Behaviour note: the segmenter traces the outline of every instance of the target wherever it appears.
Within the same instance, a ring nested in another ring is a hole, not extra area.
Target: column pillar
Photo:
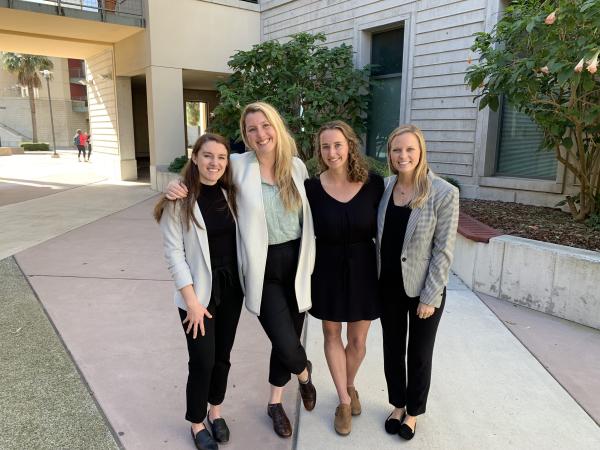
[[[150,155],[150,175],[152,188],[161,190],[161,183],[156,181],[161,172],[166,172],[168,166],[174,158],[185,154],[184,119],[182,69],[150,66],[146,70],[146,82],[148,109],[148,124]]]

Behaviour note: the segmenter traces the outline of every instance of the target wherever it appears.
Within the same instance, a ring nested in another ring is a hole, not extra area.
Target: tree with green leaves
[[[558,160],[575,176],[580,192],[565,199],[575,220],[582,221],[591,214],[600,213],[600,79],[597,70],[600,47],[600,0],[515,0],[508,7],[491,33],[477,33],[472,50],[480,54],[479,62],[468,69],[466,80],[473,91],[478,91],[479,109],[487,107],[497,111],[501,98],[528,116],[540,127],[544,134],[543,149],[554,151]]]
[[[42,56],[6,52],[2,54],[2,64],[5,70],[9,72],[17,75],[18,84],[23,87],[27,88],[29,99],[32,127],[32,143],[38,142],[37,129],[36,110],[35,103],[34,88],[40,88],[42,84],[40,77],[40,71],[53,69],[53,63],[48,57]]]
[[[239,121],[242,108],[249,103],[260,100],[270,103],[281,113],[296,141],[301,158],[305,160],[311,158],[313,136],[324,122],[337,119],[345,120],[360,134],[365,131],[369,97],[369,68],[354,69],[352,47],[344,44],[330,49],[321,44],[326,40],[323,34],[300,33],[293,36],[289,42],[268,41],[254,46],[250,51],[240,51],[231,57],[228,63],[233,73],[228,79],[218,84],[220,103],[215,109],[210,129],[240,142]]]

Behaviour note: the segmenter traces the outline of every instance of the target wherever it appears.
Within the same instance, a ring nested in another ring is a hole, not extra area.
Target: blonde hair
[[[284,206],[288,211],[296,211],[301,207],[302,201],[299,193],[293,181],[292,174],[292,163],[293,157],[297,155],[297,149],[295,141],[286,126],[283,119],[276,109],[270,104],[263,102],[255,102],[248,105],[243,109],[240,120],[240,128],[243,140],[246,146],[254,150],[249,143],[247,138],[245,122],[246,118],[249,114],[259,112],[263,113],[266,119],[273,128],[277,138],[277,142],[275,152],[275,180],[280,192],[281,199]]]
[[[366,182],[368,178],[368,166],[366,161],[360,151],[360,140],[350,125],[343,121],[339,120],[335,120],[322,125],[315,136],[315,144],[317,157],[319,164],[319,168],[322,173],[328,168],[323,159],[320,149],[320,137],[323,132],[327,130],[337,130],[341,132],[347,141],[349,149],[348,154],[348,164],[347,169],[350,182]]]
[[[390,157],[392,146],[392,141],[397,137],[406,133],[412,133],[418,140],[420,148],[420,159],[415,170],[413,178],[413,183],[414,193],[413,198],[410,203],[410,208],[416,208],[420,207],[425,203],[429,196],[431,188],[431,183],[428,177],[429,168],[426,156],[426,145],[424,136],[421,130],[417,127],[413,125],[401,125],[391,132],[388,138],[387,145],[387,160],[390,171],[398,176],[398,171],[393,168]]]

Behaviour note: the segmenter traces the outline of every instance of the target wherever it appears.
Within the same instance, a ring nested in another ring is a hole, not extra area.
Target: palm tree
[[[36,113],[34,93],[34,88],[39,88],[43,85],[38,73],[42,70],[51,70],[53,67],[53,63],[48,57],[44,56],[31,55],[6,52],[2,54],[2,65],[8,72],[17,74],[18,84],[23,87],[27,87],[30,105],[32,128],[32,142],[37,143],[37,128]]]

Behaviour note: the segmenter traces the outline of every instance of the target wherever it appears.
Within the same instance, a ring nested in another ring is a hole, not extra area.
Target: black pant
[[[199,328],[196,339],[193,339],[193,331],[186,335],[189,358],[189,369],[186,392],[187,409],[185,419],[193,423],[200,423],[205,419],[207,412],[207,402],[216,406],[223,402],[225,395],[230,364],[230,354],[233,345],[242,307],[243,296],[238,277],[237,267],[227,267],[227,276],[223,277],[218,268],[213,268],[213,292],[208,309],[212,315],[212,319],[204,318],[205,336],[201,336]],[[187,315],[186,311],[179,309],[179,314],[182,322]],[[187,321],[183,326],[185,332],[188,325]],[[218,291],[218,298],[215,297],[215,291]]]
[[[307,367],[307,359],[305,351],[300,342],[300,338],[304,321],[305,313],[299,313],[295,292],[294,284],[298,260],[300,240],[296,240],[281,244],[270,245],[268,249],[260,311],[259,320],[271,342],[272,347],[270,359],[269,383],[275,386],[282,387],[291,379],[291,373],[299,374]]]
[[[426,405],[431,379],[432,359],[437,328],[442,315],[446,296],[445,288],[441,305],[435,311],[433,315],[426,319],[420,319],[416,314],[419,298],[408,297],[399,286],[397,281],[383,287],[383,312],[381,319],[383,334],[384,358],[384,368],[388,391],[389,402],[396,408],[402,408],[406,406],[407,413],[412,416],[423,414],[426,410]],[[407,319],[408,321],[408,349],[407,346]]]
[[[86,157],[86,153],[85,146],[83,145],[77,145],[78,153],[78,158],[80,158],[83,152],[83,156],[85,160]]]

